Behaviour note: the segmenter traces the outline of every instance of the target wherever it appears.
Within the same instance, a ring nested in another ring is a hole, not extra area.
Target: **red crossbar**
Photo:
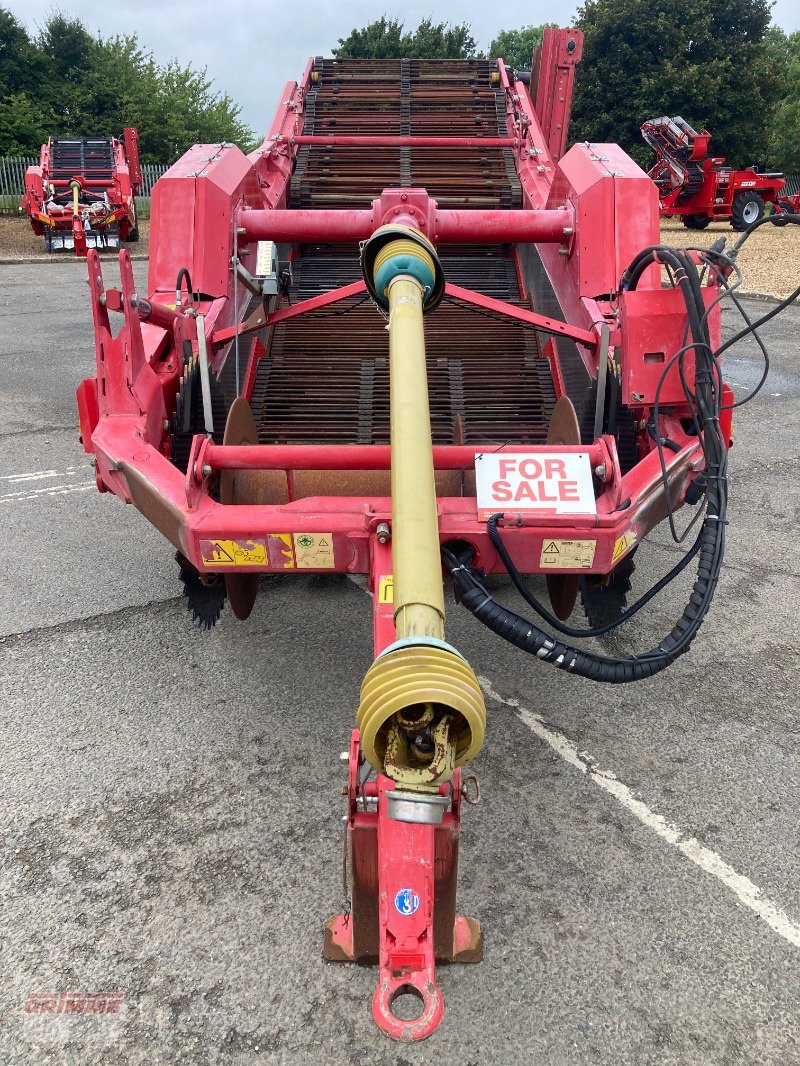
[[[201,464],[215,470],[230,469],[315,470],[389,470],[391,466],[391,450],[389,445],[219,445],[209,440],[202,445]],[[433,450],[434,467],[438,470],[467,470],[473,467],[476,455],[499,452],[523,452],[532,454],[552,452],[556,446],[506,444],[493,446],[461,445],[434,445]],[[589,445],[557,445],[557,452],[588,453],[593,467],[608,461],[608,453],[601,443]]]
[[[562,243],[571,230],[572,218],[568,210],[436,209],[434,239],[443,243]],[[237,217],[241,242],[252,242],[262,240],[290,243],[356,243],[370,237],[381,221],[372,210],[276,209],[240,211]]]

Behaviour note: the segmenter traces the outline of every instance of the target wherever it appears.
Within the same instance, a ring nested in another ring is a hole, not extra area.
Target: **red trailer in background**
[[[725,165],[725,158],[708,156],[708,147],[711,136],[707,129],[699,134],[679,116],[671,118],[665,116],[646,121],[641,128],[642,136],[656,154],[657,160],[648,173],[658,187],[661,215],[681,217],[685,226],[691,229],[704,229],[713,221],[730,219],[733,229],[741,231],[763,217],[765,203],[774,203],[784,187],[784,176],[779,173],[760,173],[752,168],[737,170]]]
[[[42,145],[40,165],[29,167],[26,173],[26,190],[19,209],[28,212],[34,232],[44,237],[47,251],[74,249],[76,256],[86,256],[88,248],[118,248],[120,241],[135,242],[139,237],[135,200],[141,188],[142,178],[138,150],[138,134],[135,128],[124,128],[121,141],[114,137],[50,138]]]

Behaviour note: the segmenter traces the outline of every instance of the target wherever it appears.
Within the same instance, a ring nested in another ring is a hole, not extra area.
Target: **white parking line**
[[[35,489],[28,487],[10,493],[0,494],[0,503],[12,503],[27,500],[41,499],[48,496],[65,495],[96,488],[94,482],[89,483],[84,482],[69,484],[53,485],[49,484]]]
[[[579,751],[576,745],[514,699],[508,699],[497,693],[488,678],[478,677],[479,682],[487,697],[514,710],[519,719],[538,737],[568,763],[617,800],[627,811],[705,872],[716,878],[734,893],[739,903],[753,911],[775,932],[794,946],[800,948],[800,926],[763,894],[758,886],[735,870],[716,853],[653,811],[633,794],[611,771],[600,769],[588,753]]]
[[[50,470],[30,472],[7,475],[0,475],[0,480],[8,481],[13,484],[24,483],[30,481],[40,480],[52,478],[69,477],[78,472],[78,468],[74,467],[70,467],[62,471]]]
[[[85,467],[71,466],[62,470],[51,469],[5,475],[0,475],[0,482],[5,481],[12,491],[0,494],[0,503],[12,503],[86,491],[95,487],[95,482],[83,480],[87,472]],[[34,482],[47,482],[35,487]],[[82,479],[77,483],[73,479],[77,476]],[[53,479],[60,483],[53,484]]]

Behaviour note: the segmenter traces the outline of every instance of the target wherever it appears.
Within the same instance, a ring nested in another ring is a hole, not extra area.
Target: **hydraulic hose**
[[[648,266],[657,263],[669,266],[685,301],[691,343],[675,355],[681,359],[687,350],[694,349],[696,364],[695,391],[692,396],[686,386],[687,403],[693,408],[705,458],[707,512],[694,547],[667,578],[674,577],[696,553],[698,568],[691,596],[680,618],[667,636],[647,652],[624,658],[598,654],[574,647],[540,628],[535,622],[496,602],[471,569],[471,554],[458,558],[446,548],[441,554],[455,586],[457,598],[482,623],[513,645],[558,668],[595,681],[620,685],[657,674],[688,650],[712,602],[724,555],[727,500],[727,447],[719,425],[721,395],[716,354],[712,352],[701,285],[694,260],[684,252],[659,245],[645,249],[637,255],[621,279],[621,288],[633,289]],[[496,530],[497,516],[489,521],[489,534],[514,580],[516,574]],[[521,580],[515,580],[516,586],[541,615],[538,604],[527,595]],[[656,594],[654,588],[644,599]],[[671,363],[664,368],[662,380]]]

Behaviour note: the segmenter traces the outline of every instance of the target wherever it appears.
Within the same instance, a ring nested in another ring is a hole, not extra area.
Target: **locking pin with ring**
[[[481,801],[481,791],[479,779],[475,774],[471,774],[463,778],[460,791],[461,796],[465,803],[472,805],[478,805]]]

